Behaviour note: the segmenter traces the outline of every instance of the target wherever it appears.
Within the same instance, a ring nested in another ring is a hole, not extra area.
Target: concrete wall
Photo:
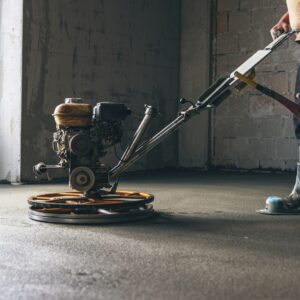
[[[178,92],[180,0],[148,0],[142,1],[126,0],[91,0],[87,1],[51,0],[40,1],[34,0],[24,0],[23,98],[22,117],[22,180],[32,179],[32,165],[39,161],[56,162],[56,157],[51,148],[52,132],[56,129],[51,115],[56,105],[62,102],[65,97],[82,97],[93,104],[102,100],[107,101],[113,100],[123,102],[132,108],[133,114],[127,123],[125,139],[133,133],[144,111],[144,103],[152,104],[160,110],[162,116],[155,121],[151,131],[153,132],[176,116],[177,108]],[[136,166],[140,169],[149,169],[177,165],[177,151],[176,136],[173,136]]]
[[[297,159],[297,148],[293,132],[292,121],[292,116],[284,107],[250,89],[246,89],[223,103],[216,111],[214,115],[214,143],[213,162],[217,167],[255,169],[272,169],[289,170],[295,168]],[[218,0],[218,22],[214,53],[215,69],[215,77],[232,70],[258,49],[265,47],[271,40],[269,32],[271,27],[277,22],[279,18],[286,10],[285,1],[279,0],[266,1],[256,0]],[[292,99],[293,99],[296,65],[299,61],[299,54],[300,48],[292,40],[274,54],[266,61],[257,68],[257,81],[267,85]]]
[[[181,23],[181,44],[180,67],[180,96],[190,100],[196,100],[209,84],[210,72],[210,48],[211,32],[210,28],[211,18],[210,11],[212,1],[182,0]],[[197,116],[186,124],[183,128],[179,130],[179,167],[196,167],[205,168],[208,162],[209,140],[208,134],[209,130],[208,113],[204,111],[199,117]]]
[[[22,62],[22,20],[23,16],[22,1],[16,0],[0,0],[0,181],[6,181],[15,182],[19,181],[20,175],[20,131],[21,113],[20,109],[21,105]]]
[[[22,180],[32,180],[32,165],[39,161],[56,162],[56,157],[51,148],[52,132],[56,129],[51,115],[56,105],[62,102],[63,98],[72,96],[83,97],[93,104],[102,100],[126,102],[135,112],[126,125],[125,140],[133,133],[143,112],[143,104],[147,103],[158,107],[163,116],[154,122],[151,132],[156,131],[176,115],[179,95],[188,99],[196,99],[208,85],[211,71],[209,63],[213,63],[214,78],[233,69],[258,49],[270,42],[269,29],[286,9],[284,1],[232,0],[218,1],[217,20],[217,33],[214,43],[213,60],[210,62],[211,18],[211,7],[214,1],[178,0],[151,1],[93,0],[85,1],[53,0],[49,1],[24,0],[23,101],[21,106],[21,95],[22,1],[1,0],[0,79],[0,180],[19,181],[21,172]],[[211,153],[213,164],[218,167],[232,168],[293,170],[298,156],[293,132],[291,115],[281,106],[251,90],[247,89],[224,102],[213,114],[211,128],[212,140],[209,136],[209,119],[206,113],[188,123],[179,132],[179,145],[175,135],[137,164],[136,169],[162,168],[166,166],[205,167]],[[293,99],[296,65],[299,59],[297,46],[291,41],[257,68],[257,80],[273,87]],[[22,146],[19,138],[22,118]],[[210,153],[210,141],[214,150]],[[22,157],[20,172],[20,153]]]

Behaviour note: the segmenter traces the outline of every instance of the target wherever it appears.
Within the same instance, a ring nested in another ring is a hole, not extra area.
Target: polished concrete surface
[[[257,214],[255,210],[263,207],[266,195],[286,195],[293,184],[293,174],[251,174],[220,172],[201,173],[176,171],[156,173],[128,177],[120,183],[122,188],[150,192],[156,195],[155,207],[158,214],[151,219],[133,223],[97,226],[61,225],[36,222],[28,219],[26,199],[31,194],[66,190],[65,185],[26,185],[20,186],[0,185],[0,299],[300,299],[300,216],[266,216]]]

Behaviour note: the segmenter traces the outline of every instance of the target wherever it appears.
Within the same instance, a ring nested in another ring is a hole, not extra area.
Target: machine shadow
[[[142,233],[148,234],[155,238],[155,236],[160,237],[163,235],[167,236],[171,234],[189,236],[193,236],[200,233],[211,234],[216,236],[220,235],[237,236],[243,237],[249,234],[253,236],[253,232],[259,238],[263,238],[266,236],[280,236],[284,239],[295,231],[300,225],[300,218],[296,216],[278,216],[250,215],[244,215],[234,216],[231,214],[221,213],[183,213],[161,212],[156,212],[152,218],[128,223],[121,223],[117,225],[117,230],[127,234]],[[113,229],[113,224],[109,226]]]

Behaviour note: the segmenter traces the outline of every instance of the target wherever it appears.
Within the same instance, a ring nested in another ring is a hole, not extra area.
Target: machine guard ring
[[[154,201],[154,196],[150,194],[140,192],[118,191],[113,194],[109,194],[101,195],[101,199],[90,198],[81,196],[83,195],[79,192],[73,191],[75,192],[52,193],[48,194],[43,194],[35,196],[31,196],[28,200],[28,204],[33,208],[48,209],[69,209],[79,211],[87,211],[91,210],[94,211],[100,209],[121,209],[133,207],[139,207],[150,203]]]

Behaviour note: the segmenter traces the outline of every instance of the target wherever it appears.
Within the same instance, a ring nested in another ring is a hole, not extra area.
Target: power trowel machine
[[[155,200],[153,195],[141,192],[121,191],[117,190],[119,179],[124,172],[137,161],[193,117],[199,115],[201,111],[214,109],[222,103],[235,89],[239,91],[245,86],[249,86],[257,90],[279,102],[292,112],[296,117],[300,118],[300,106],[274,91],[253,81],[255,74],[255,67],[292,36],[296,31],[291,31],[280,35],[264,49],[257,52],[229,75],[220,78],[203,93],[195,103],[180,98],[180,103],[192,103],[189,107],[180,111],[175,119],[150,139],[142,140],[145,131],[157,113],[156,108],[145,105],[145,114],[132,139],[119,161],[112,169],[102,161],[110,147],[120,142],[122,135],[122,123],[130,114],[130,109],[122,103],[106,102],[100,102],[94,107],[77,98],[66,98],[64,104],[57,106],[53,114],[57,129],[53,136],[53,148],[59,159],[58,165],[50,165],[40,163],[34,166],[34,171],[37,176],[54,169],[67,169],[69,173],[69,184],[73,192],[47,194],[32,196],[28,201],[30,206],[29,215],[32,220],[57,223],[82,224],[89,224],[137,220],[151,216],[154,211],[151,203]]]

